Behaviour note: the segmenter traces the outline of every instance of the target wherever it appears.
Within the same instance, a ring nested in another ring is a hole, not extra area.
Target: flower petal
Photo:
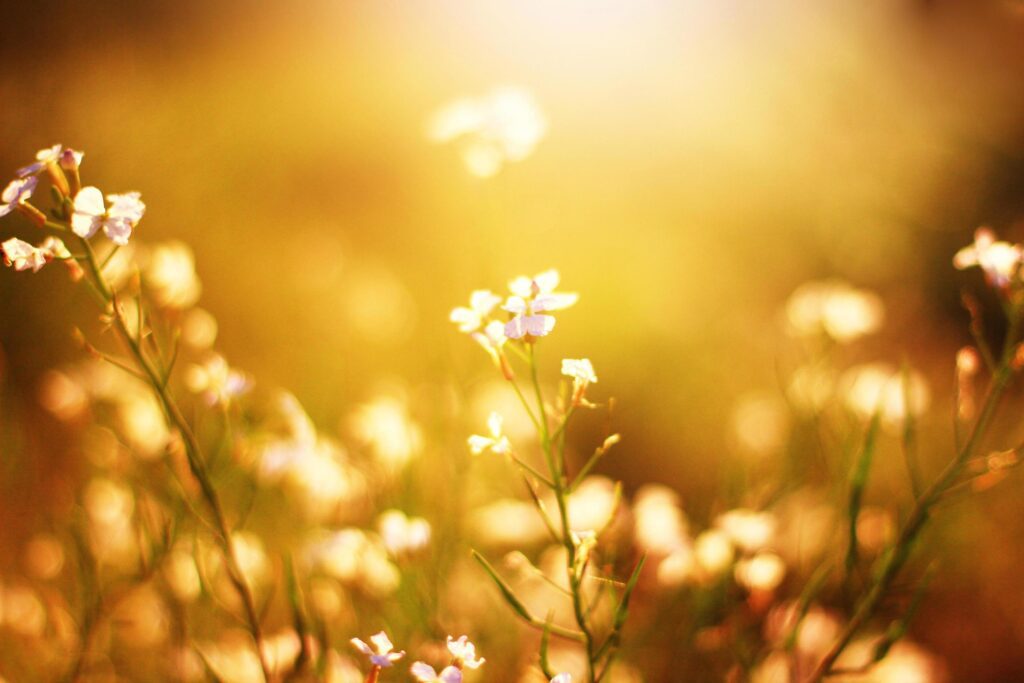
[[[74,199],[74,209],[76,213],[80,213],[92,216],[100,216],[104,214],[106,209],[104,204],[102,192],[97,188],[93,186],[88,186],[81,189],[76,195]]]
[[[462,683],[462,673],[456,666],[447,666],[441,673],[437,680],[443,683]]]
[[[393,645],[384,631],[381,631],[370,637],[379,654],[387,654],[393,650]]]
[[[111,217],[102,222],[104,231],[107,237],[114,243],[122,246],[127,245],[133,229],[133,223],[125,218]]]
[[[410,673],[419,681],[423,683],[432,683],[438,680],[437,674],[434,668],[426,663],[417,661],[410,668]]]
[[[574,293],[542,293],[535,298],[532,305],[534,311],[538,312],[543,311],[553,311],[562,310],[570,307],[578,301],[578,294]]]

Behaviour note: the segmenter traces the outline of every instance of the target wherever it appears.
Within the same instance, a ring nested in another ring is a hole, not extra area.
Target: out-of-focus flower
[[[578,404],[583,400],[586,389],[590,383],[597,383],[598,380],[590,360],[585,358],[583,359],[562,359],[561,371],[562,375],[572,378],[573,382],[573,395],[572,400],[573,404]]]
[[[261,483],[281,486],[285,493],[299,508],[306,518],[315,521],[327,520],[336,516],[345,503],[354,503],[365,491],[365,477],[348,462],[344,450],[336,441],[318,435],[314,432],[306,433],[300,425],[298,433],[286,439],[275,439],[256,447],[255,468]]]
[[[832,369],[821,364],[809,364],[797,368],[792,374],[787,390],[787,396],[795,408],[803,412],[813,414],[823,409],[834,395],[836,380],[835,373]]]
[[[496,366],[501,370],[504,377],[509,380],[514,379],[514,373],[503,350],[504,345],[508,339],[505,332],[505,325],[499,321],[493,319],[481,331],[473,332],[471,335],[489,355]]]
[[[918,416],[926,411],[930,403],[930,395],[927,384],[922,376],[916,371],[908,371],[905,378],[903,373],[884,364],[873,363],[853,367],[844,374],[841,383],[845,388],[844,394],[846,406],[862,419],[869,419],[878,412],[886,426],[898,426],[906,417],[907,409],[914,416]]]
[[[770,512],[760,512],[748,509],[739,508],[724,513],[716,519],[715,525],[727,534],[734,545],[746,552],[754,552],[764,547],[771,542],[776,528],[776,520]]]
[[[403,466],[420,450],[422,443],[422,434],[418,425],[411,419],[405,402],[397,398],[389,396],[383,396],[371,402],[360,406],[350,418],[349,423],[352,431],[357,438],[371,447],[374,454],[382,464],[395,468]]]
[[[401,580],[401,573],[389,559],[387,551],[379,539],[359,529],[345,528],[314,540],[306,549],[307,558],[314,568],[323,574],[334,578],[348,586],[359,588],[376,597],[385,597],[396,590]]]
[[[515,316],[505,326],[505,335],[511,339],[525,338],[528,342],[533,338],[545,336],[551,332],[555,324],[555,318],[544,313],[569,308],[579,299],[576,293],[560,293],[554,291],[560,281],[558,270],[550,269],[532,277],[520,276],[508,283],[512,294],[501,307]]]
[[[158,305],[168,308],[179,309],[187,308],[195,304],[201,294],[201,286],[195,270],[195,263],[192,251],[187,245],[179,241],[171,241],[157,245],[149,256],[144,275],[144,283]]]
[[[499,455],[508,454],[511,450],[511,446],[508,439],[502,434],[502,428],[503,418],[498,412],[492,412],[487,420],[490,436],[476,435],[471,435],[467,441],[472,453],[478,455],[487,450]]]
[[[18,584],[4,586],[0,585],[0,614],[3,618],[4,625],[21,635],[34,638],[40,637],[46,628],[47,619],[45,607],[35,592],[29,586]]]
[[[431,536],[431,528],[429,523],[421,517],[409,517],[399,510],[387,510],[381,514],[378,520],[378,531],[386,548],[395,557],[415,553],[423,549],[429,544]]]
[[[476,290],[471,293],[469,307],[457,307],[452,310],[449,317],[450,321],[457,324],[460,332],[467,333],[473,333],[479,331],[494,308],[500,304],[502,300],[500,296],[488,290]]]
[[[191,392],[201,394],[208,405],[228,405],[232,400],[248,391],[251,386],[251,382],[248,376],[242,372],[230,367],[222,356],[213,353],[203,364],[194,364],[189,367],[185,375],[185,383]]]
[[[38,179],[34,177],[28,177],[14,180],[9,183],[0,195],[0,199],[3,203],[0,206],[0,217],[6,216],[28,200],[32,195],[37,185]]]
[[[156,589],[151,586],[145,586],[132,591],[116,606],[113,621],[119,639],[132,646],[141,648],[152,647],[165,641],[170,631],[171,622],[167,608]]]
[[[218,325],[214,316],[206,310],[199,308],[189,309],[184,315],[181,324],[181,341],[196,350],[205,350],[210,348],[216,340],[218,332]]]
[[[954,255],[953,262],[954,267],[961,270],[974,266],[980,267],[991,285],[1000,288],[1006,288],[1017,273],[1023,254],[1021,246],[1003,241],[996,241],[994,232],[989,228],[983,227],[976,230],[973,244],[961,249]]]
[[[192,602],[201,595],[202,584],[193,550],[185,546],[179,546],[170,551],[165,561],[164,570],[164,576],[171,591],[178,600],[184,603]]]
[[[807,335],[823,333],[840,342],[848,342],[877,330],[881,325],[884,315],[884,308],[879,298],[871,292],[854,288],[847,283],[837,280],[806,283],[795,290],[787,302],[786,311],[791,328],[799,335]]]
[[[567,673],[560,673],[551,679],[549,683],[572,683],[572,676]]]
[[[775,651],[770,654],[751,671],[750,678],[750,683],[790,683],[793,679],[789,654],[781,651]]]
[[[447,647],[453,658],[455,665],[460,668],[465,667],[474,670],[478,668],[485,662],[485,658],[477,658],[474,644],[468,640],[468,636],[462,635],[457,640],[448,635],[447,639]]]
[[[674,490],[662,485],[645,485],[635,495],[633,504],[634,530],[636,540],[641,549],[656,555],[666,555],[689,545],[688,524],[679,502],[679,496]]]
[[[395,652],[393,645],[384,631],[381,631],[369,638],[373,644],[373,648],[359,638],[352,638],[350,641],[353,646],[368,657],[373,667],[388,668],[405,655],[404,651]]]
[[[34,272],[38,272],[48,261],[48,255],[46,251],[17,238],[11,238],[0,244],[5,265],[12,267],[19,272],[31,269]]]
[[[249,638],[241,632],[231,631],[223,635],[219,643],[205,643],[197,646],[207,664],[211,668],[218,678],[226,683],[246,683],[263,679],[263,675],[259,657]]]
[[[657,580],[660,585],[668,587],[675,587],[683,584],[695,578],[697,569],[696,556],[691,546],[687,545],[673,551],[658,563],[656,573]]]
[[[548,537],[548,532],[534,505],[525,501],[513,499],[500,499],[473,511],[470,520],[470,524],[474,537],[491,546],[508,547],[519,547],[533,545],[542,541]]]
[[[327,654],[327,668],[325,672],[325,683],[363,683],[364,679],[363,675],[350,658],[344,657],[334,650],[330,650]]]
[[[785,564],[779,556],[771,552],[762,551],[749,558],[740,560],[736,565],[734,572],[737,582],[741,585],[750,590],[769,592],[775,589],[783,580],[786,570]]]
[[[106,199],[110,204],[109,209],[104,203],[103,195],[99,189],[92,186],[82,188],[75,196],[71,225],[74,233],[85,239],[91,238],[101,227],[111,241],[119,245],[127,244],[132,231],[144,214],[146,208],[140,197],[140,193],[134,192],[107,195]]]
[[[54,370],[50,370],[43,375],[38,390],[38,397],[42,406],[60,420],[67,421],[76,419],[84,415],[89,406],[88,395],[84,389],[66,373]]]
[[[568,497],[567,512],[571,530],[582,531],[607,528],[616,512],[619,499],[619,492],[616,484],[609,478],[602,476],[587,476]],[[549,509],[557,509],[557,505],[552,497]]]
[[[42,580],[49,580],[55,578],[61,571],[64,565],[65,557],[64,549],[59,540],[50,534],[42,533],[36,535],[30,540],[25,549],[25,563],[30,574]]]
[[[411,675],[418,681],[422,683],[462,683],[462,673],[456,666],[447,666],[439,674],[433,667],[423,662],[416,661],[410,668]]]
[[[735,554],[734,548],[727,534],[719,530],[709,529],[697,536],[694,543],[694,555],[701,570],[707,574],[714,576],[725,570],[733,561]]]
[[[740,398],[733,410],[731,418],[732,434],[737,444],[746,452],[759,456],[765,456],[776,451],[784,444],[789,428],[785,401],[775,396],[753,392]]]
[[[545,133],[547,125],[537,105],[529,93],[519,88],[501,87],[482,98],[464,98],[447,105],[435,115],[429,125],[428,136],[437,143],[456,142],[460,147],[463,160],[470,172],[480,177],[494,176],[506,162],[520,161],[528,156]]]
[[[872,506],[866,506],[861,510],[856,522],[857,540],[864,550],[870,553],[879,553],[891,542],[896,530],[896,524],[891,513],[883,508]]]
[[[150,394],[132,390],[117,397],[117,414],[123,435],[137,456],[145,460],[151,460],[163,454],[171,434],[167,426],[166,419],[157,399]]]

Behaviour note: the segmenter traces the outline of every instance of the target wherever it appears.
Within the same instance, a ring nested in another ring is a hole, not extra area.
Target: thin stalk
[[[232,545],[230,532],[217,491],[209,477],[197,438],[171,395],[165,383],[149,361],[138,340],[131,335],[116,304],[116,298],[105,281],[90,243],[85,239],[79,238],[84,250],[86,263],[93,276],[96,287],[107,303],[112,306],[115,327],[137,363],[164,409],[168,421],[181,435],[190,469],[199,483],[202,495],[211,511],[217,540],[225,558],[225,565],[229,579],[242,601],[251,634],[254,640],[264,679],[268,682],[272,680],[270,667],[264,651],[262,629],[255,605],[255,600],[240,568]]]
[[[568,505],[564,461],[556,463],[541,386],[539,380],[535,349],[535,345],[531,343],[529,355],[530,374],[540,414],[541,425],[540,436],[542,449],[554,483],[554,491],[559,511],[559,519],[562,529],[562,541],[567,553],[567,570],[575,620],[583,636],[587,655],[587,683],[599,683],[596,674],[595,639],[588,625],[582,590],[582,575],[576,571],[576,547],[573,541],[568,513]]]
[[[817,683],[832,672],[832,667],[858,631],[873,615],[896,577],[909,559],[912,547],[927,521],[932,508],[958,476],[980,442],[992,421],[1012,374],[1009,364],[1012,354],[1011,347],[1017,331],[1014,327],[1008,336],[1007,349],[1002,363],[994,377],[982,410],[966,443],[958,454],[922,494],[917,500],[894,546],[886,557],[878,577],[867,594],[861,599],[850,621],[812,674],[806,683]]]

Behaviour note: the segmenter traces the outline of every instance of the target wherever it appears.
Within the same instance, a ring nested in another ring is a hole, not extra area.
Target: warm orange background
[[[383,383],[401,383],[414,398],[424,385],[466,385],[486,366],[445,317],[475,287],[499,288],[511,276],[558,266],[566,287],[583,295],[543,352],[549,357],[590,356],[606,390],[618,397],[624,445],[605,470],[633,485],[656,478],[679,488],[693,517],[707,517],[731,466],[727,422],[736,397],[749,390],[774,390],[795,356],[779,322],[779,310],[791,290],[807,279],[835,275],[880,292],[888,307],[886,330],[849,352],[852,359],[912,360],[931,379],[936,406],[930,425],[943,436],[953,352],[969,339],[957,300],[961,286],[980,288],[979,278],[953,272],[949,257],[981,222],[1020,240],[1024,201],[1024,8],[1018,2],[921,0],[875,4],[794,0],[765,3],[688,0],[346,3],[329,1],[257,3],[224,1],[186,3],[7,3],[0,52],[0,167],[10,174],[38,148],[58,141],[87,151],[83,173],[107,191],[141,190],[150,210],[138,231],[141,239],[181,238],[194,248],[204,288],[202,304],[220,319],[220,350],[263,383],[290,387],[322,426],[335,424]],[[954,508],[944,537],[949,557],[939,596],[930,602],[915,635],[950,659],[955,680],[1007,681],[1024,672],[1024,591],[1019,580],[1024,516],[1019,475],[976,502]],[[61,435],[34,404],[35,379],[45,367],[74,355],[67,316],[81,316],[56,271],[31,279],[0,272],[0,344],[7,374],[1,409],[45,430],[20,432],[20,419],[4,426],[36,454],[26,463],[0,457],[0,542],[11,547],[48,513],[44,495],[74,476],[74,464],[61,457]],[[454,150],[427,142],[424,122],[445,101],[507,82],[532,90],[549,121],[548,133],[533,156],[487,181],[467,175]],[[1005,440],[1021,431],[1008,420]]]

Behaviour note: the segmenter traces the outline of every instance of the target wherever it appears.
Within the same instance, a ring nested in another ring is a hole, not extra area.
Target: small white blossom
[[[3,242],[1,247],[5,264],[13,267],[17,271],[31,270],[37,273],[47,262],[47,253],[43,250],[17,238],[12,238]]]
[[[1024,254],[1020,246],[1003,241],[996,241],[994,232],[988,228],[982,227],[975,232],[974,243],[959,250],[954,256],[953,265],[960,270],[977,265],[983,270],[988,281],[994,286],[1002,288],[1006,287],[1017,272]]]
[[[485,662],[485,658],[477,658],[474,644],[468,640],[467,635],[462,635],[458,639],[454,639],[450,636],[447,637],[447,647],[454,660],[454,665],[460,668],[465,667],[474,670],[478,668]]]
[[[410,672],[416,679],[422,683],[462,683],[462,671],[455,666],[449,666],[444,669],[438,674],[433,667],[423,662],[417,661],[410,667]]]
[[[475,290],[471,294],[469,307],[458,307],[452,310],[449,317],[450,321],[458,324],[460,332],[469,333],[476,333],[484,326],[486,318],[497,305],[501,303],[501,297],[488,290]]]
[[[5,188],[0,198],[3,202],[0,206],[0,217],[5,216],[15,210],[17,206],[26,202],[32,195],[36,187],[38,180],[36,177],[14,179]]]
[[[560,673],[550,680],[550,683],[572,683],[572,676],[568,673]]]
[[[468,443],[472,453],[478,455],[487,450],[500,455],[509,453],[511,450],[511,446],[507,438],[502,434],[502,427],[503,419],[501,415],[496,412],[492,412],[488,419],[488,425],[490,436],[472,435],[468,438]]]
[[[502,308],[515,316],[505,325],[505,333],[508,338],[515,339],[545,336],[551,332],[555,324],[555,318],[545,313],[565,309],[576,303],[578,295],[574,293],[560,293],[554,291],[561,279],[557,270],[551,269],[531,278],[523,276],[517,277],[508,284],[513,295],[508,298]]]
[[[63,150],[62,144],[56,144],[49,148],[45,148],[38,151],[36,155],[36,162],[22,168],[17,171],[17,175],[21,178],[35,175],[46,168],[47,164],[57,163],[60,160]]]
[[[431,536],[431,528],[429,522],[421,517],[409,517],[399,510],[393,509],[382,513],[378,520],[378,530],[383,543],[389,552],[395,557],[415,553],[423,549],[429,544]]]
[[[208,405],[228,405],[232,399],[248,391],[251,385],[249,378],[243,373],[229,366],[226,360],[222,356],[213,354],[202,364],[196,364],[189,367],[185,377],[186,386],[194,393],[201,394]]]
[[[597,378],[590,360],[585,359],[563,359],[561,370],[562,374],[573,379],[573,403],[580,403],[589,384],[598,382]]]
[[[116,244],[123,245],[127,244],[132,231],[145,212],[145,204],[141,201],[139,192],[106,195],[106,199],[110,204],[109,208],[105,206],[102,194],[98,188],[90,186],[81,189],[74,198],[74,211],[71,221],[72,231],[84,239],[91,238],[101,227],[109,239]]]
[[[368,657],[372,665],[376,667],[386,668],[391,666],[405,655],[404,651],[395,652],[393,645],[384,631],[380,632],[370,637],[370,639],[374,646],[373,648],[359,638],[353,638],[350,640],[351,644]]]

